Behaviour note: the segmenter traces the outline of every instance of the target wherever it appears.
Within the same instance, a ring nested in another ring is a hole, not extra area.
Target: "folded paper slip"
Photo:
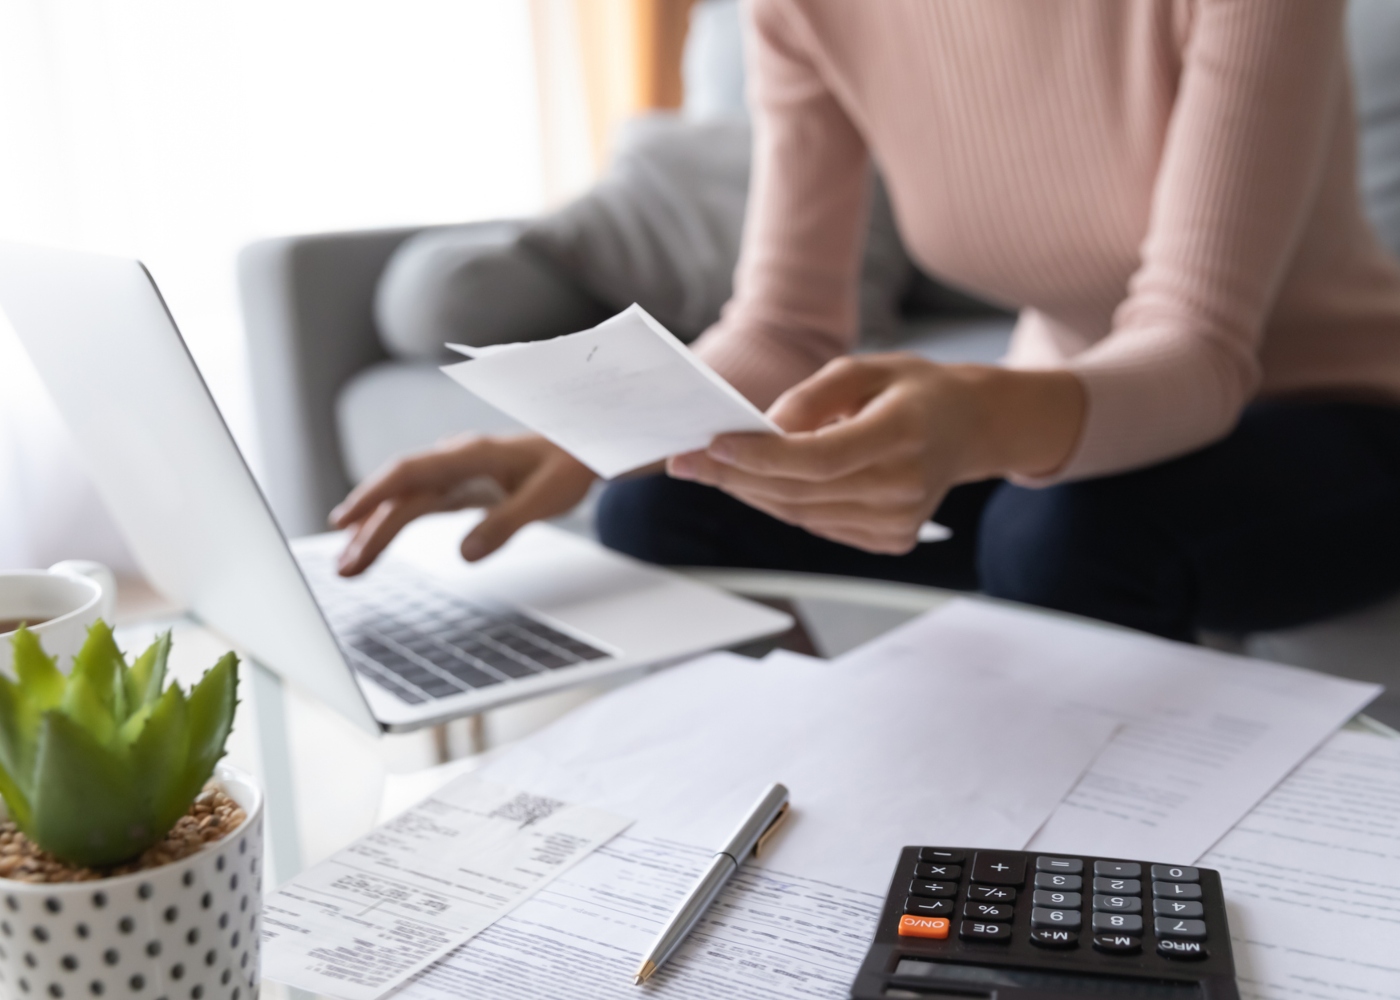
[[[448,345],[472,359],[443,367],[443,371],[467,390],[564,449],[605,480],[680,453],[706,448],[716,435],[729,432],[780,432],[772,422],[639,306],[635,305],[590,330],[542,341],[477,348]]]

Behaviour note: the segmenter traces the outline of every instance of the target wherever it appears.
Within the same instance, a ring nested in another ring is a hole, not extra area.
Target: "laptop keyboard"
[[[612,653],[545,623],[518,608],[464,600],[438,589],[429,576],[387,561],[353,582],[338,576],[329,557],[297,557],[315,597],[345,653],[357,670],[408,703],[419,704],[610,657]]]

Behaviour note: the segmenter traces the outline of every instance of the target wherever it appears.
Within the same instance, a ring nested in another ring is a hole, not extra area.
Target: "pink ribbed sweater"
[[[1252,397],[1297,394],[1355,395],[1400,401],[1400,268],[1379,245],[1361,214],[1355,180],[1355,130],[1339,0],[752,0],[748,61],[758,135],[748,219],[734,298],[696,349],[760,406],[854,345],[858,273],[869,157],[880,163],[904,241],[920,266],[949,281],[1022,310],[1006,364],[1022,368],[1069,368],[1084,384],[1089,406],[1080,438],[1066,464],[1044,483],[1135,468],[1193,450],[1227,433]]]

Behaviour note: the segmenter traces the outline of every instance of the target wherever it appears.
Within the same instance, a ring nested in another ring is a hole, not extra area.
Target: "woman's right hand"
[[[397,460],[362,483],[330,514],[332,527],[351,530],[351,536],[339,559],[338,570],[342,576],[355,576],[367,568],[406,524],[424,514],[475,507],[488,507],[486,516],[463,540],[460,551],[466,560],[476,561],[495,551],[526,523],[567,512],[583,498],[595,477],[590,470],[555,445],[536,435],[489,437],[466,435],[448,439],[429,449]]]

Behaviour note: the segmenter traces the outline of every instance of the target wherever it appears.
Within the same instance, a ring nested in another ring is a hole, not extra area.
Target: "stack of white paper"
[[[1222,872],[1241,993],[1245,1000],[1394,1000],[1400,996],[1400,903],[1400,740],[1346,730],[1333,736],[1200,861]],[[500,922],[407,985],[401,996],[417,1000],[480,996],[509,1000],[562,995],[588,1000],[623,1000],[637,995],[629,980],[641,954],[710,852],[640,835],[625,833]],[[868,945],[884,895],[856,892],[750,865],[740,872],[686,945],[647,985],[658,1000],[716,997],[763,1000],[779,997],[844,1000]]]
[[[766,782],[779,779],[791,787],[795,820],[767,857],[742,869],[678,954],[647,985],[658,998],[844,998],[869,942],[898,849],[908,843],[1016,848],[1192,862],[1247,812],[1249,817],[1200,863],[1221,868],[1245,996],[1262,1000],[1291,1000],[1297,996],[1394,998],[1397,968],[1385,949],[1399,927],[1400,742],[1340,733],[1252,812],[1249,808],[1375,694],[1375,687],[986,603],[955,602],[834,663],[779,652],[760,664],[720,654],[600,698],[507,752],[489,772],[497,779],[644,817],[634,827],[404,988],[412,1000],[484,995],[506,998],[564,995],[599,1000],[636,996],[629,979],[637,961],[712,851]],[[1109,742],[1076,784],[1076,777],[1107,736]]]
[[[645,679],[592,701],[504,754],[481,772],[498,781],[637,817],[646,831],[685,844],[717,848],[762,791],[775,780],[790,788],[792,814],[763,865],[861,892],[883,893],[900,849],[907,844],[947,843],[1013,849],[1022,847],[1083,773],[1118,725],[1114,718],[992,678],[946,679],[919,665],[894,662],[856,673],[823,661],[788,654],[760,662],[728,654],[717,654]]]
[[[482,773],[535,791],[645,818],[473,941],[415,978],[401,996],[433,1000],[462,996],[606,998],[637,995],[630,978],[637,961],[709,859],[762,789],[777,779],[791,789],[792,817],[760,861],[743,867],[679,951],[646,985],[649,995],[682,998],[843,998],[870,938],[899,848],[931,842],[1019,848],[1072,786],[1115,729],[1113,720],[1059,701],[1028,697],[1006,683],[946,683],[924,669],[896,663],[855,676],[826,662],[788,654],[760,662],[720,653],[662,673],[603,696],[507,751]]]
[[[850,670],[886,669],[895,662],[930,671],[940,682],[970,684],[998,681],[1050,702],[1069,702],[1126,724],[1029,846],[1034,849],[1189,864],[1201,856],[1294,767],[1380,692],[1378,686],[1161,640],[1134,632],[978,601],[956,600],[840,658],[836,663]]]

